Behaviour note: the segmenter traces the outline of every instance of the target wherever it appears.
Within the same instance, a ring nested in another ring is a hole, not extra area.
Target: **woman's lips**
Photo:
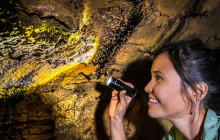
[[[148,105],[152,105],[157,104],[160,102],[158,100],[152,97],[149,97]]]
[[[149,102],[155,103],[159,103],[158,100],[151,98],[150,97]]]

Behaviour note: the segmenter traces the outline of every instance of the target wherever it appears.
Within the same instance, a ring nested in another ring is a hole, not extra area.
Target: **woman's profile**
[[[144,89],[149,98],[148,105],[148,115],[153,118],[159,118],[168,120],[172,122],[173,126],[167,134],[163,138],[163,140],[199,139],[208,140],[220,140],[220,118],[218,115],[220,112],[220,48],[212,49],[206,47],[202,41],[198,39],[193,40],[183,41],[163,46],[153,52],[154,56],[153,63],[151,69],[151,79]],[[133,99],[125,94],[126,91],[120,91],[112,90],[112,97],[109,111],[109,115],[111,123],[111,136],[113,140],[123,140],[127,139],[123,123],[126,110],[132,100]],[[130,83],[123,82],[133,88],[135,87]]]

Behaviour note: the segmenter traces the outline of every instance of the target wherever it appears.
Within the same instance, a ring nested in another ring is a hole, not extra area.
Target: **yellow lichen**
[[[38,75],[37,75],[32,79],[37,82],[35,82],[29,85],[31,87],[36,87],[36,86],[45,84],[60,74],[74,67],[80,63],[69,63],[71,64],[64,65],[59,67],[55,69],[53,69],[49,66],[46,65],[41,68],[38,72]]]
[[[95,36],[91,34],[87,34],[85,30],[81,31],[81,30],[75,33],[69,32],[60,28],[56,26],[53,26],[45,22],[41,26],[37,28],[33,26],[26,27],[22,26],[21,20],[17,23],[24,29],[24,34],[20,36],[22,42],[18,44],[29,50],[38,49],[37,46],[45,45],[49,48],[56,48],[54,47],[62,38],[66,43],[61,45],[58,49],[65,51],[65,47],[67,51],[60,55],[57,53],[53,59],[60,59],[59,57],[67,57],[60,60],[64,60],[67,59],[68,64],[63,64],[55,68],[50,64],[43,60],[32,60],[24,62],[20,65],[11,69],[5,73],[5,76],[2,82],[5,82],[2,84],[0,84],[0,88],[4,87],[4,84],[10,83],[12,87],[14,86],[18,86],[20,80],[26,75],[33,71],[34,73],[31,78],[29,82],[23,89],[27,90],[31,90],[37,87],[45,84],[49,82],[53,82],[61,73],[65,73],[66,71],[70,71],[76,76],[79,72],[91,73],[94,71],[94,66],[91,70],[91,67],[87,68],[86,66],[89,65],[95,55],[96,52],[99,45],[99,36]],[[90,1],[86,1],[84,10],[83,15],[83,19],[81,28],[91,23]],[[17,90],[13,89],[5,90],[1,89],[0,95],[5,95],[5,93],[11,95]],[[62,83],[62,85],[68,84],[74,78],[65,78]],[[85,64],[85,68],[78,70],[73,69],[80,64]],[[68,50],[74,50],[77,54],[71,53],[69,54]],[[75,59],[69,62],[69,58],[68,54]],[[57,49],[53,50],[56,51]]]
[[[0,86],[2,88],[7,88],[4,86],[8,83],[13,84],[15,86],[19,86],[17,82],[18,81],[26,75],[32,71],[39,62],[35,61],[31,60],[33,61],[29,61],[25,63],[19,65],[11,69],[6,73],[4,75],[0,81],[1,81]]]
[[[91,20],[91,10],[90,5],[91,5],[89,0],[86,0],[86,2],[84,6],[83,20],[83,25],[87,25],[90,24]]]

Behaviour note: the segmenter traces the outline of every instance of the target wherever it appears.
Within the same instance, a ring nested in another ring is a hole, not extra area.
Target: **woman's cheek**
[[[166,98],[168,97],[169,98],[167,94],[166,96],[167,91],[166,87],[165,89],[163,85],[157,85],[159,86],[155,87],[155,91],[154,92],[156,97],[159,101],[163,103]]]

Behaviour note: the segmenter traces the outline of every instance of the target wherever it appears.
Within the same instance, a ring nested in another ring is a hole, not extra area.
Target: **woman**
[[[145,90],[149,95],[148,107],[148,113],[150,117],[166,119],[172,122],[173,126],[169,132],[162,138],[171,140],[192,139],[217,140],[220,138],[220,117],[216,115],[220,110],[220,53],[219,49],[212,50],[207,48],[199,39],[188,41],[181,41],[181,42],[164,46],[158,49],[154,53],[154,59],[151,70],[151,81],[146,85]],[[109,114],[111,122],[111,135],[113,140],[125,140],[126,136],[123,123],[123,119],[127,108],[132,99],[124,93],[127,91],[114,91],[112,93],[112,97],[110,105]],[[132,87],[134,86],[129,83],[125,83]]]

